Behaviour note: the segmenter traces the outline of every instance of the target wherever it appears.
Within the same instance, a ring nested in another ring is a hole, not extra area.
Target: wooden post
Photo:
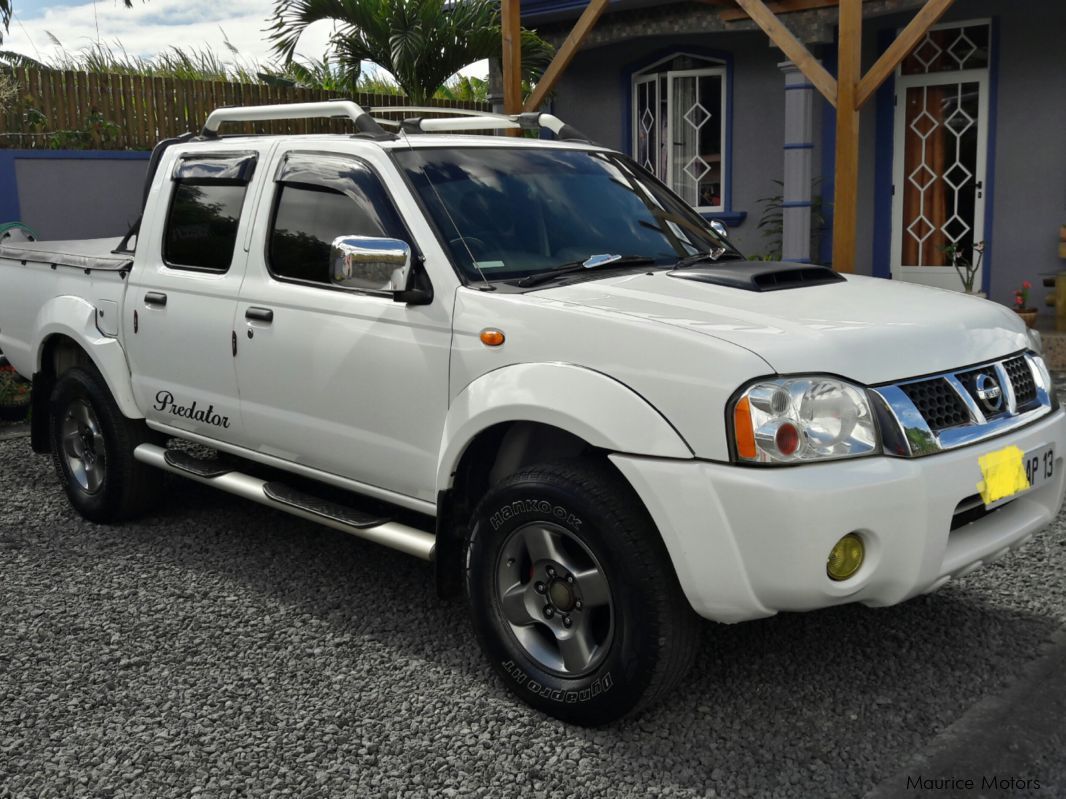
[[[860,81],[856,105],[861,108],[904,60],[924,38],[932,26],[939,20],[955,0],[928,0],[897,38]]]
[[[563,73],[606,7],[609,0],[590,0],[564,42],[541,77],[525,106],[525,111],[533,111],[537,110]]]
[[[504,107],[505,114],[518,114],[522,111],[521,71],[521,43],[520,0],[501,0],[502,58]]]
[[[840,0],[836,120],[836,154],[833,217],[833,249],[832,266],[838,272],[853,272],[855,268],[859,162],[860,115],[857,100],[858,87],[861,77],[862,0]]]
[[[836,83],[832,77],[810,52],[788,29],[761,0],[736,0],[737,4],[758,24],[776,46],[783,51],[786,55],[831,104],[836,105],[838,93]]]

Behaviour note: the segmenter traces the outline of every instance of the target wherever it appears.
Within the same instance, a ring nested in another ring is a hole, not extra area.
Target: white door
[[[123,323],[123,344],[129,361],[136,400],[148,421],[232,443],[241,443],[241,427],[234,353],[236,300],[244,276],[247,254],[242,244],[251,224],[256,168],[267,145],[220,146],[218,151],[178,159],[159,168],[171,172],[159,185],[137,241],[137,264],[130,274]]]
[[[269,225],[261,225],[253,236],[249,265],[237,308],[238,350],[236,361],[243,424],[254,449],[266,454],[407,496],[434,502],[436,463],[447,409],[449,356],[451,340],[450,297],[438,294],[428,305],[407,305],[381,293],[341,289],[330,284],[329,245],[337,236],[378,236],[414,241],[377,173],[366,161],[349,155],[289,152],[280,168],[273,171],[262,201],[271,208]]]
[[[893,223],[891,263],[893,278],[954,290],[963,290],[963,283],[956,265],[965,272],[964,264],[980,264],[979,244],[984,241],[985,197],[988,151],[988,23],[936,27],[904,62],[897,75],[894,144]],[[974,290],[981,289],[983,266],[974,277]]]

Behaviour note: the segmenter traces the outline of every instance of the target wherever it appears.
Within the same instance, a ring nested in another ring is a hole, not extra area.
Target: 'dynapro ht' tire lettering
[[[694,659],[700,623],[682,593],[660,536],[644,508],[620,475],[606,461],[590,458],[532,466],[502,481],[485,496],[475,512],[467,540],[465,583],[475,629],[485,654],[511,691],[534,707],[563,720],[586,725],[605,724],[640,710],[663,696],[678,683]]]

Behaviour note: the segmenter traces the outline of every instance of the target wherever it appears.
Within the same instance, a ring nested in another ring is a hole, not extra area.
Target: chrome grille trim
[[[1047,370],[1035,360],[1038,356],[1025,352],[943,373],[898,382],[868,389],[882,400],[881,406],[888,412],[879,416],[882,427],[889,423],[894,429],[882,432],[886,455],[901,457],[919,457],[966,446],[993,438],[1029,424],[1046,415],[1057,406]],[[970,418],[968,423],[937,429],[933,428],[902,386],[937,380],[945,380],[967,409]],[[977,400],[957,376],[985,368],[993,369],[1002,392],[1006,410],[987,415]],[[1019,413],[1014,382],[1005,364],[1022,358],[1035,386],[1035,404],[1027,403]],[[888,445],[889,441],[900,442],[895,452]]]

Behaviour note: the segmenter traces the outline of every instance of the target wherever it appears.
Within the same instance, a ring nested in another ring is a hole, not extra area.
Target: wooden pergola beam
[[[839,0],[778,0],[774,2],[770,2],[767,6],[770,11],[776,14],[784,14],[829,7],[838,5]],[[735,9],[724,10],[719,16],[724,21],[732,22],[746,19],[750,16],[744,9]]]
[[[881,85],[889,78],[899,65],[913,50],[950,7],[955,0],[929,0],[918,12],[910,22],[860,81],[856,98],[857,105],[861,108],[874,94]]]
[[[525,111],[534,111],[543,103],[582,45],[608,4],[609,0],[591,0],[578,19],[574,26],[537,83],[533,92],[525,104]]]
[[[520,113],[522,106],[521,75],[521,17],[519,0],[501,0],[502,60],[504,107],[505,113],[512,114]]]
[[[839,46],[837,82],[838,98],[836,118],[836,149],[833,218],[833,267],[837,272],[853,273],[856,253],[856,244],[860,141],[860,114],[856,99],[859,83],[861,79],[862,0],[841,0],[839,16]]]
[[[735,1],[800,70],[831,105],[836,106],[838,102],[838,83],[810,52],[773,13],[762,0],[737,0]]]

